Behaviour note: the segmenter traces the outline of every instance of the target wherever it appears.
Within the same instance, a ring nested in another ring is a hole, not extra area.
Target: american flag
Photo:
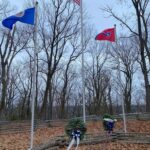
[[[78,4],[79,6],[80,4],[80,0],[74,0],[74,2]]]

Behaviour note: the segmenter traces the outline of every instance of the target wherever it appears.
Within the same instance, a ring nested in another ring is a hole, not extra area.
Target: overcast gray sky
[[[107,28],[113,27],[114,25],[115,24],[116,24],[115,20],[109,18],[105,18],[101,11],[100,10],[101,7],[108,5],[114,6],[116,5],[116,1],[114,4],[114,1],[110,0],[83,0],[83,7],[86,11],[88,13],[89,19],[89,24],[93,25],[96,31],[99,32],[104,29]],[[9,0],[12,5],[16,5],[18,10],[18,11],[22,11],[23,7],[24,4],[26,0]]]

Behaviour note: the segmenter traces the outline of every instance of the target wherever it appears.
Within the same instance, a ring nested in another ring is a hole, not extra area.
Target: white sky
[[[91,24],[95,29],[95,31],[100,32],[104,29],[109,28],[114,26],[114,24],[117,24],[117,27],[119,27],[119,23],[118,25],[115,20],[110,18],[106,18],[106,14],[104,17],[104,15],[101,11],[100,8],[102,8],[102,7],[107,5],[114,6],[114,7],[117,6],[117,0],[115,0],[115,3],[114,0],[83,0],[83,8],[87,10],[86,11],[89,17],[88,20],[89,18],[89,24]],[[23,7],[24,4],[26,0],[9,0],[12,5],[16,5],[18,9],[18,11],[22,11]]]

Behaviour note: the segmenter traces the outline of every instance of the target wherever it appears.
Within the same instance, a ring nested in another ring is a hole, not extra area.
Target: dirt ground
[[[6,134],[0,135],[0,150],[27,150],[30,146],[30,132],[23,132],[25,133],[11,134]],[[111,150],[150,150],[150,145],[146,144],[129,144],[121,142],[112,142],[114,143],[109,143],[93,145],[79,146],[79,149],[77,150],[106,150],[104,149]],[[36,146],[40,144],[45,143],[51,139],[56,137],[59,136],[65,135],[64,130],[64,125],[63,123],[61,127],[48,127],[37,129],[34,135],[34,146]],[[129,132],[133,132],[150,134],[150,121],[141,121],[129,120],[131,121],[127,121],[127,131]],[[96,134],[105,132],[103,130],[102,123],[99,121],[92,121],[87,123],[87,134]],[[118,121],[115,126],[115,131],[123,131],[123,122],[120,122]],[[60,150],[64,150],[67,148],[64,148]]]

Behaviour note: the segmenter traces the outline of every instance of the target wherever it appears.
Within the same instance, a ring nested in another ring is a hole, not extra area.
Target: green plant
[[[84,121],[78,118],[74,118],[70,120],[69,121],[67,125],[66,124],[65,130],[66,134],[70,137],[73,130],[75,129],[79,129],[81,132],[81,141],[83,139],[87,129],[85,123],[83,122]]]
[[[105,118],[114,119],[114,117],[113,116],[108,114],[104,114],[103,116],[103,120]]]

